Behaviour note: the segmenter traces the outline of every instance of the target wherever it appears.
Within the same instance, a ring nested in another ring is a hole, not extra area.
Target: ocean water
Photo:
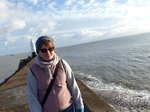
[[[15,73],[15,72],[18,68],[20,60],[21,59],[28,58],[28,56],[31,56],[31,53],[21,53],[19,54],[14,54],[2,56],[0,56],[0,83],[3,82],[3,81],[14,73]]]
[[[79,78],[95,92],[99,95],[104,98],[104,100],[116,107],[118,111],[125,112],[150,112],[150,33],[143,34],[119,38],[105,40],[94,42],[67,47],[61,48],[56,50],[56,53],[62,58],[66,60],[71,66],[76,76]]]
[[[57,55],[66,60],[70,65],[76,76],[81,80],[96,93],[100,96],[107,102],[114,106],[118,111],[123,112],[150,112],[150,54],[150,33],[141,34],[125,37],[120,38],[116,38],[105,40],[94,42],[66,47],[61,48],[57,48],[55,51]],[[14,72],[18,64],[19,60],[15,60],[23,57],[23,55],[25,59],[29,54],[30,53],[20,54],[9,56],[9,58],[2,56],[0,58],[0,77],[1,81],[7,76],[11,74],[14,69]],[[12,63],[12,59],[14,59]],[[13,70],[9,70],[13,68]]]

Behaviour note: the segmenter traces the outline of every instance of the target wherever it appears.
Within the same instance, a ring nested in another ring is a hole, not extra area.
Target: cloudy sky
[[[150,0],[0,0],[0,55],[4,55],[17,53],[26,52],[30,51],[30,41],[32,38],[35,42],[38,37],[45,35],[53,37],[55,41],[56,46],[59,47],[88,42],[111,38],[115,37],[119,37],[147,32],[150,32]]]

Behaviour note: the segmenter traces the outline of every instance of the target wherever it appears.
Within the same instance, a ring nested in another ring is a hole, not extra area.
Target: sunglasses
[[[54,47],[53,47],[46,49],[47,48],[40,49],[42,53],[46,53],[48,49],[48,51],[54,51]]]

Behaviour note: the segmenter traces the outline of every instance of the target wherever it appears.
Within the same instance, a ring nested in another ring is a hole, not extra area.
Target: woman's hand
[[[84,108],[80,108],[82,109],[76,109],[76,112],[84,112]]]

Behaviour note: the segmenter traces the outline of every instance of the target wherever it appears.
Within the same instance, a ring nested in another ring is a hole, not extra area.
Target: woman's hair
[[[41,38],[40,36],[36,42],[36,51],[39,55],[39,50],[40,50],[43,44],[47,46],[48,47],[55,47],[55,46],[53,42],[54,42],[53,38],[46,36],[41,36]]]

